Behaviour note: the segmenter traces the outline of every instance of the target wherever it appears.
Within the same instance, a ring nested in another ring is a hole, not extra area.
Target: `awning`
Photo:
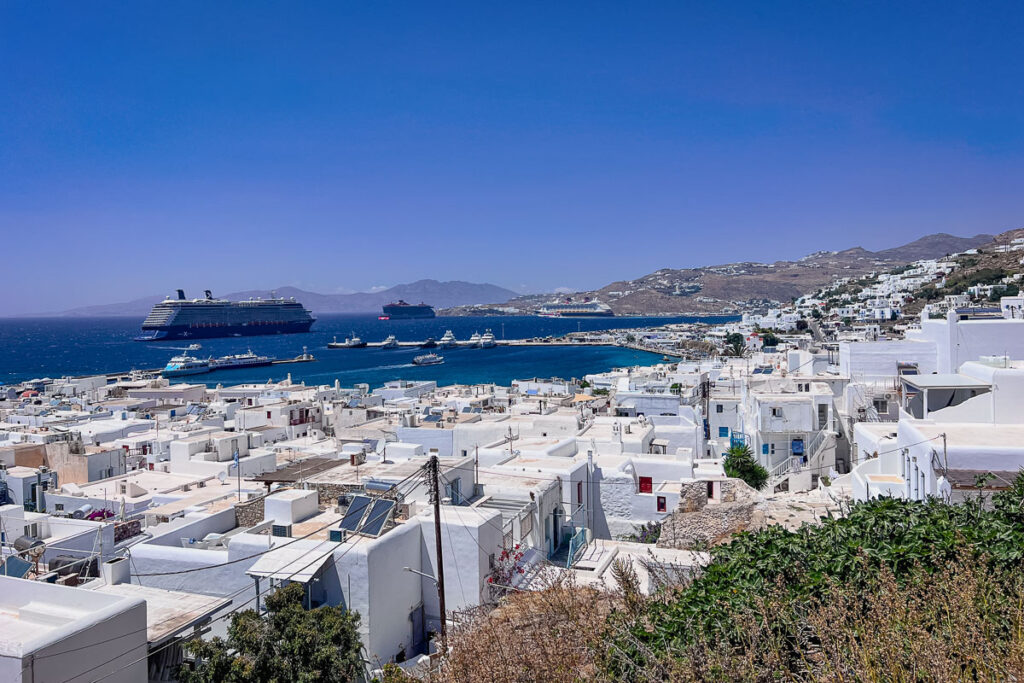
[[[323,541],[313,548],[300,548],[290,545],[272,550],[263,555],[247,572],[250,576],[307,583],[320,571],[331,557],[338,544],[330,541]]]
[[[906,385],[920,390],[929,389],[991,389],[991,383],[958,374],[933,374],[931,375],[904,375],[900,378]]]

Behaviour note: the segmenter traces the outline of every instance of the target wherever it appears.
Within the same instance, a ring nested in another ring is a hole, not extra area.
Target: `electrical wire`
[[[98,678],[94,679],[92,683],[95,683],[111,676],[124,669],[146,660],[152,655],[180,642],[176,640],[170,640],[166,644],[147,652],[146,656],[128,663],[109,672]],[[244,603],[207,622],[207,625],[212,624],[227,618],[239,612],[244,607]],[[315,557],[315,558],[286,577],[279,580],[281,581],[287,581],[307,568],[325,558],[321,557]],[[396,490],[401,486],[408,483],[413,478],[419,476],[421,468],[420,469],[392,486],[390,490]],[[368,537],[358,536],[352,544],[345,549],[335,560],[340,560],[361,541]],[[118,656],[105,661],[83,672],[79,675],[87,674],[117,659],[123,655]],[[247,586],[227,597],[232,598],[251,589]],[[266,590],[258,591],[254,597],[257,601],[260,596],[270,591],[272,587],[268,586]],[[384,516],[390,514],[391,510],[384,510],[380,516]],[[269,550],[284,547],[291,543],[286,543]],[[104,644],[102,642],[112,642],[114,638],[109,641],[102,641],[96,645]],[[257,553],[253,557],[265,554],[265,552]],[[159,575],[161,574],[147,574],[148,576]],[[369,521],[376,521],[379,517]],[[225,566],[223,564],[214,566]],[[314,552],[313,549],[308,552]]]

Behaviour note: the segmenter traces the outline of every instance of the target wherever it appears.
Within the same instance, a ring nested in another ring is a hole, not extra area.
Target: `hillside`
[[[785,302],[829,284],[837,278],[860,276],[870,272],[888,270],[917,259],[937,257],[989,243],[993,240],[993,235],[981,234],[971,237],[959,237],[940,233],[923,237],[908,244],[876,252],[857,247],[837,252],[829,251],[817,252],[794,261],[777,261],[773,263],[741,262],[686,269],[665,268],[633,280],[616,281],[596,290],[577,293],[574,297],[592,297],[607,303],[619,315],[650,315],[725,312],[736,311],[743,307]],[[551,295],[534,296],[516,298],[508,304],[523,309],[534,308],[551,299]]]
[[[232,300],[245,299],[251,297],[270,297],[274,292],[278,296],[295,298],[316,314],[349,313],[379,313],[383,305],[401,299],[414,303],[425,302],[439,308],[477,304],[499,303],[517,295],[514,291],[489,284],[480,284],[458,281],[441,282],[429,279],[399,285],[376,292],[344,294],[321,294],[292,287],[281,287],[275,290],[249,290],[223,294],[214,292],[215,296]],[[76,308],[59,315],[85,317],[145,317],[153,305],[165,297],[154,295],[125,302]],[[201,292],[185,292],[190,296],[201,295]]]

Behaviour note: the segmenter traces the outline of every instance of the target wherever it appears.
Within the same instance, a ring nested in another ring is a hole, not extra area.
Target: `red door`
[[[652,477],[639,477],[639,492],[642,493],[648,493],[648,494],[653,492],[653,482]]]

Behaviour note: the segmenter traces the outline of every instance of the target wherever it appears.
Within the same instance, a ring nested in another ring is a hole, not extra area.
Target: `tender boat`
[[[343,342],[338,342],[336,336],[333,342],[328,343],[327,347],[332,349],[341,348],[363,348],[367,346],[367,343],[362,340],[353,332],[351,337],[346,338]]]
[[[444,362],[444,358],[439,355],[431,353],[432,354],[427,354],[418,356],[413,359],[413,363],[420,366],[441,364]]]

